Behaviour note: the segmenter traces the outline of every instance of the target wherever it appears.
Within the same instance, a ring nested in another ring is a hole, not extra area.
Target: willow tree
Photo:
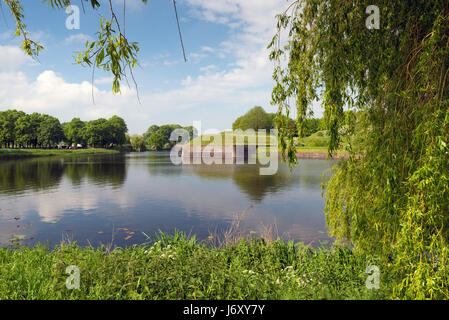
[[[288,9],[278,16],[278,32],[270,45],[272,49],[270,57],[276,62],[273,76],[276,83],[272,93],[272,102],[279,106],[278,114],[296,111],[298,131],[303,133],[305,121],[315,99],[321,100],[327,125],[331,138],[329,154],[342,147],[341,131],[344,127],[360,139],[360,148],[356,151],[350,142],[344,146],[350,154],[349,160],[339,162],[326,186],[326,219],[331,235],[340,241],[351,242],[355,251],[376,254],[384,259],[386,267],[395,274],[394,296],[409,298],[449,298],[449,148],[449,1],[406,0],[391,1],[377,0],[375,8],[370,1],[300,0],[292,3]],[[283,128],[283,123],[278,123],[282,147],[293,162],[294,147],[292,138]],[[344,110],[356,110],[360,116],[357,121]]]

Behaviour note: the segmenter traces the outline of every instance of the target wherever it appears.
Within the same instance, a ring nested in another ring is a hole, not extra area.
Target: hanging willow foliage
[[[329,149],[330,154],[341,147],[341,127],[351,125],[360,144],[358,150],[348,146],[350,157],[334,167],[332,177],[326,185],[326,219],[331,235],[342,241],[349,241],[356,251],[375,254],[384,258],[385,264],[395,275],[394,298],[449,298],[449,137],[449,0],[379,1],[375,3],[380,10],[380,29],[366,28],[366,19],[370,16],[365,11],[372,1],[310,0],[294,1],[285,12],[278,16],[278,32],[270,45],[272,51],[270,56],[276,63],[273,76],[276,83],[272,93],[272,102],[279,106],[278,114],[283,114],[291,108],[296,108],[298,128],[300,132],[314,99],[321,98],[331,138]],[[291,155],[293,150],[292,138],[280,128],[281,147]],[[345,107],[357,113],[357,121],[346,118]],[[285,31],[289,33],[284,46],[280,37]]]

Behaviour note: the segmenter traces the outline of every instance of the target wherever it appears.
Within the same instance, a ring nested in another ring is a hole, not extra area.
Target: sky
[[[96,70],[94,88],[95,104],[92,99],[92,70],[75,64],[76,53],[83,48],[86,40],[94,40],[101,14],[109,18],[107,8],[95,11],[86,6],[86,13],[80,8],[80,28],[69,30],[66,26],[66,21],[69,16],[64,10],[55,10],[38,0],[22,0],[26,24],[30,33],[30,38],[43,44],[45,48],[36,61],[26,56],[20,49],[21,39],[14,36],[14,21],[4,5],[0,25],[0,110],[13,109],[50,114],[65,122],[77,116],[85,121],[119,115],[127,122],[129,133],[143,134],[151,124],[179,124],[184,126],[193,125],[193,121],[201,121],[203,130],[223,130],[231,128],[234,120],[256,105],[260,105],[268,112],[275,112],[276,108],[269,103],[271,99],[273,63],[268,59],[269,51],[266,47],[276,32],[276,15],[286,9],[290,1],[282,0],[178,0],[177,5],[185,48],[188,61],[184,63],[172,0],[149,0],[146,5],[139,0],[127,0],[126,19],[126,35],[129,40],[138,42],[140,47],[135,75],[139,90],[140,104],[134,87],[121,83],[122,94],[112,95],[112,76]],[[123,0],[112,0],[121,21]]]

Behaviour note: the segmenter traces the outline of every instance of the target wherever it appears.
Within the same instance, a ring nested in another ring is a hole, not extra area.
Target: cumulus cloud
[[[252,95],[254,90],[258,91],[264,99],[260,104],[274,112],[274,107],[270,106],[270,96],[273,83],[272,77],[273,65],[269,58],[269,51],[266,47],[276,32],[276,15],[283,11],[289,4],[284,0],[224,0],[220,1],[200,0],[185,0],[192,8],[192,15],[210,22],[226,24],[232,31],[228,40],[222,42],[219,48],[214,48],[203,46],[201,51],[216,55],[220,58],[233,57],[234,62],[225,70],[213,73],[211,68],[205,66],[200,69],[204,74],[191,80],[184,90],[191,90],[201,92],[215,91],[220,90],[229,94],[238,96],[246,101],[254,101]],[[315,103],[312,108],[317,116],[321,115],[319,103]],[[246,109],[252,108],[249,104]]]
[[[0,45],[0,71],[11,70],[15,70],[22,66],[26,65],[30,65],[34,63],[33,59],[26,55],[19,47],[6,45],[7,46]]]
[[[93,39],[91,36],[81,33],[73,35],[72,35],[68,37],[64,40],[64,44],[81,43],[86,43],[86,41],[92,41]]]
[[[216,66],[212,64],[204,67],[202,67],[200,69],[201,71],[205,71],[206,72],[216,69]]]
[[[215,52],[215,49],[208,46],[203,46],[202,48],[201,46],[201,51],[208,52],[212,53]]]
[[[232,73],[225,72],[202,76],[194,79],[187,77],[180,88],[160,92],[146,93],[141,94],[141,104],[138,103],[136,91],[122,83],[122,94],[112,95],[110,88],[102,90],[95,86],[101,83],[107,84],[108,78],[99,78],[93,88],[95,100],[95,105],[92,100],[92,86],[90,82],[70,83],[53,71],[47,70],[38,75],[35,79],[30,79],[24,72],[0,72],[0,109],[15,108],[29,113],[36,112],[53,114],[62,121],[69,121],[74,117],[79,117],[85,120],[93,120],[101,117],[107,118],[115,114],[123,117],[128,123],[131,133],[143,133],[151,123],[178,123],[187,125],[196,120],[210,120],[205,124],[216,126],[217,121],[221,120],[220,112],[229,115],[229,108],[236,110],[241,110],[243,106],[261,104],[269,99],[269,93],[256,87],[251,88],[251,84],[257,76],[252,77],[241,75],[238,69]]]
[[[276,31],[275,15],[284,9],[287,4],[284,0],[224,0],[220,1],[198,0],[185,0],[186,4],[193,8],[202,19],[211,20],[210,15],[214,15],[214,23],[225,23],[216,19],[225,16],[231,31],[227,40],[213,48],[205,45],[190,58],[197,58],[198,62],[207,55],[220,57],[226,54],[230,62],[226,67],[209,64],[199,66],[200,75],[190,76],[179,82],[179,87],[161,91],[154,88],[141,88],[141,105],[137,102],[136,91],[123,85],[122,95],[113,95],[107,85],[110,77],[95,80],[95,85],[106,85],[104,90],[94,87],[95,104],[92,103],[91,93],[92,89],[90,81],[71,83],[51,70],[45,71],[32,80],[23,73],[0,68],[0,107],[16,107],[29,112],[37,111],[51,113],[65,122],[73,117],[80,117],[86,120],[117,114],[125,118],[132,133],[143,133],[151,123],[177,123],[188,125],[194,120],[207,120],[211,125],[222,129],[227,128],[237,115],[242,114],[255,105],[263,105],[270,113],[276,109],[269,104],[273,82],[272,77],[273,66],[268,57],[267,45]],[[27,62],[13,54],[15,65],[20,66]],[[232,29],[233,22],[240,25],[238,32]],[[167,61],[167,54],[153,57]],[[14,61],[6,63],[0,59],[0,65],[13,65]]]
[[[92,86],[90,82],[84,81],[80,83],[71,83],[66,81],[60,76],[53,71],[47,70],[38,75],[35,80],[31,80],[22,72],[6,72],[0,73],[0,108],[15,108],[29,112],[51,113],[59,118],[63,121],[67,121],[74,117],[81,117],[89,120],[101,117],[108,117],[126,110],[125,106],[133,104],[132,100],[136,99],[135,91],[124,86],[122,89],[122,94],[114,96],[110,90],[101,90],[94,86],[93,90],[95,101],[93,105],[92,96]],[[100,83],[106,79],[99,79]]]
[[[199,69],[205,73],[190,81],[187,90],[203,87],[203,92],[222,90],[233,92],[241,92],[246,90],[248,95],[252,95],[252,90],[256,89],[265,92],[264,97],[269,97],[272,86],[272,76],[273,64],[268,60],[269,51],[265,48],[276,31],[276,21],[275,16],[288,4],[283,0],[267,0],[263,1],[253,0],[224,0],[220,1],[198,0],[186,0],[193,10],[194,15],[210,22],[227,24],[233,30],[238,23],[239,27],[238,32],[232,32],[229,39],[221,43],[220,48],[214,48],[207,46],[202,46],[201,51],[211,54],[215,53],[222,59],[225,55],[233,59],[233,63],[225,70],[212,72],[213,68],[206,66]],[[269,108],[269,98],[262,104]]]

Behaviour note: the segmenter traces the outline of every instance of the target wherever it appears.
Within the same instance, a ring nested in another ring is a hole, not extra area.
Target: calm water
[[[291,173],[286,165],[281,163],[277,174],[272,176],[260,176],[258,165],[186,166],[175,166],[171,164],[168,153],[149,153],[138,154],[82,156],[74,158],[41,158],[0,161],[0,245],[9,245],[12,238],[21,239],[20,244],[31,245],[37,242],[48,243],[53,246],[63,240],[76,240],[79,244],[96,246],[110,243],[113,238],[113,245],[124,246],[145,242],[146,238],[141,232],[152,235],[159,230],[170,233],[177,229],[196,235],[201,239],[206,239],[212,231],[219,233],[229,227],[234,216],[246,211],[241,220],[241,230],[249,234],[259,234],[271,225],[280,237],[315,245],[328,240],[323,211],[324,201],[321,197],[321,176],[334,162],[323,160],[300,160],[299,165]]]

